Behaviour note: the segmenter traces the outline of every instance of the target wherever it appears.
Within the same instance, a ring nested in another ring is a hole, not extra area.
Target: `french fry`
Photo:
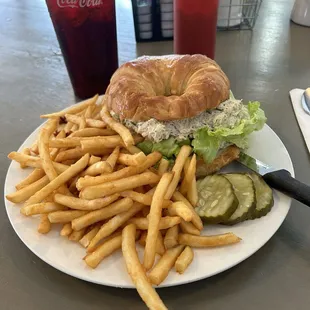
[[[8,156],[9,159],[14,160],[20,163],[23,163],[29,167],[38,168],[42,168],[42,162],[40,158],[38,157],[31,156],[16,152],[11,152]],[[65,171],[65,170],[69,167],[60,163],[53,162],[53,166],[54,166],[57,172],[57,173],[61,173]]]
[[[80,197],[84,199],[94,199],[106,196],[128,190],[140,186],[148,184],[153,184],[159,182],[159,176],[156,175],[150,172],[144,172],[144,173],[126,178],[113,181],[99,185],[87,187],[82,189],[80,193]]]
[[[59,211],[53,212],[48,214],[49,221],[52,223],[62,223],[64,224],[72,221],[77,218],[81,217],[86,214],[87,214],[87,211],[73,210],[68,210],[66,211]]]
[[[91,252],[100,241],[105,238],[109,236],[113,233],[119,228],[123,225],[131,218],[140,211],[141,211],[144,206],[141,204],[136,202],[133,205],[128,211],[123,212],[116,215],[112,218],[106,223],[102,225],[100,229],[89,245],[88,250],[88,252]]]
[[[119,156],[120,151],[120,147],[118,145],[108,157],[106,160],[106,161],[110,166],[112,170],[111,173],[114,170],[117,160]]]
[[[145,249],[144,256],[144,260],[143,264],[146,269],[147,270],[151,269],[153,265],[155,260],[156,250],[156,241],[158,237],[160,221],[161,219],[162,207],[164,199],[165,194],[170,183],[173,177],[173,173],[165,173],[161,178],[157,186],[154,194],[152,200],[149,217],[148,219],[149,223],[147,236]]]
[[[80,159],[86,152],[81,149],[81,147],[77,147],[72,149],[67,149],[60,151],[57,155],[55,159],[56,162],[64,162],[68,160],[76,159]]]
[[[95,120],[101,120],[101,118],[100,111],[99,111],[95,114],[93,114],[92,118]]]
[[[133,155],[129,154],[120,153],[118,158],[118,162],[121,164],[129,166],[135,166],[142,165],[143,163],[146,159],[146,155],[142,152],[138,153]]]
[[[128,225],[123,229],[122,238],[122,250],[124,258],[128,273],[136,287],[138,292],[142,299],[146,304],[149,309],[163,310],[167,309],[158,295],[155,290],[150,283],[144,270],[139,260],[135,246],[136,228],[134,225]]]
[[[133,203],[133,201],[129,198],[123,198],[123,199],[115,202],[111,204],[110,205],[98,210],[92,211],[78,218],[75,218],[72,222],[72,228],[75,230],[80,230],[85,227],[89,226],[100,221],[108,219],[122,212],[124,212],[128,210],[132,207]],[[83,212],[85,211],[81,211],[79,212]]]
[[[92,155],[89,160],[88,166],[90,166],[96,163],[101,161],[101,157],[96,156]]]
[[[54,160],[56,157],[59,151],[59,149],[57,148],[52,148],[50,151],[50,156],[52,161],[54,161]],[[65,138],[66,136],[66,134],[64,130],[61,130],[56,136],[55,138],[60,139]],[[53,136],[52,139],[53,141]]]
[[[49,147],[58,148],[71,148],[82,145],[81,144],[81,142],[83,138],[79,137],[69,137],[65,138],[57,138],[49,141]]]
[[[85,248],[87,248],[89,245],[91,241],[95,236],[98,232],[101,226],[100,224],[97,224],[86,234],[79,240],[79,243]]]
[[[175,164],[172,169],[172,172],[174,172],[174,175],[165,196],[166,199],[171,199],[172,196],[177,187],[180,180],[181,174],[186,160],[190,154],[192,150],[190,146],[186,145],[183,145],[176,159]]]
[[[81,238],[85,235],[86,228],[82,229],[78,231],[73,230],[71,234],[68,237],[69,240],[72,241],[79,242]]]
[[[78,161],[73,165],[68,168],[68,169],[59,175],[48,184],[40,190],[27,200],[26,204],[28,205],[33,204],[40,202],[55,190],[75,176],[80,172],[86,167],[89,160],[89,154],[86,154]]]
[[[200,236],[200,230],[195,227],[191,222],[187,222],[182,219],[180,225],[180,227],[183,233],[185,233],[193,235]]]
[[[156,244],[156,253],[162,256],[165,252],[165,249],[163,237],[160,231],[159,230],[157,239]]]
[[[125,146],[129,153],[134,155],[135,154],[141,153],[141,150],[137,147],[133,145],[128,145],[130,146]]]
[[[70,137],[86,137],[103,136],[111,136],[116,134],[116,132],[114,130],[110,129],[90,128],[83,128],[85,129],[78,130],[72,133]]]
[[[62,228],[60,232],[60,235],[63,236],[69,236],[72,232],[73,231],[72,228],[71,223],[65,223]]]
[[[83,149],[83,151],[81,147],[75,147],[77,148],[69,149],[64,151],[60,151],[57,155],[55,159],[56,162],[62,162],[68,160],[75,159],[79,159],[83,156],[88,153],[92,155],[98,156],[108,154],[110,154],[112,150],[110,149],[101,148],[89,149]]]
[[[46,214],[42,214],[40,218],[40,223],[39,223],[37,231],[42,234],[48,234],[46,233],[50,232],[51,228],[51,224],[48,218],[48,215]]]
[[[173,193],[172,200],[176,202],[178,201],[182,202],[192,211],[193,215],[192,221],[195,226],[200,230],[204,229],[203,228],[203,224],[201,219],[196,212],[189,201],[179,192],[177,191]]]
[[[90,105],[91,105],[95,104],[98,98],[98,95],[95,95],[95,96],[89,99],[78,104],[72,106],[59,112],[49,114],[41,115],[41,118],[55,118],[64,116],[67,114],[75,114],[84,110]]]
[[[176,225],[180,224],[181,220],[181,218],[179,217],[173,217],[165,216],[167,217],[162,217],[160,220],[159,226],[159,230],[167,229]],[[137,229],[143,230],[147,230],[148,229],[149,221],[147,218],[133,218],[128,221],[128,222],[136,225]]]
[[[158,169],[158,173],[160,176],[164,174],[166,171],[167,173],[170,164],[169,161],[163,158],[162,158],[159,165]]]
[[[81,121],[80,121],[78,130],[80,130],[86,128],[86,120],[84,116],[82,118],[81,116]]]
[[[90,116],[94,119],[98,119],[101,120],[100,112],[102,108],[102,99],[99,104],[96,104],[96,105],[93,111],[92,110],[92,115]]]
[[[95,128],[102,129],[107,127],[106,123],[101,120],[89,118],[87,118],[86,121],[87,126],[90,127]]]
[[[45,174],[44,170],[39,168],[35,168],[26,178],[15,186],[16,189],[19,190],[37,181],[42,178]]]
[[[82,117],[74,114],[66,113],[68,114],[65,114],[66,121],[72,123],[76,125],[79,125],[81,121],[82,118],[80,118]]]
[[[55,202],[59,203],[61,205],[69,207],[71,209],[86,211],[91,211],[100,209],[105,207],[116,201],[120,196],[119,194],[114,194],[110,196],[108,196],[104,198],[100,198],[93,200],[85,200],[78,198],[60,194],[55,194],[54,198]]]
[[[70,134],[72,133],[72,128],[74,124],[71,122],[67,122],[64,128],[65,133],[69,135]]]
[[[96,108],[96,105],[91,105],[87,107],[85,111],[84,116],[86,118],[91,118],[93,110]]]
[[[164,245],[166,249],[172,248],[177,245],[178,245],[178,238],[179,226],[177,225],[174,226],[168,229],[164,238]]]
[[[38,155],[39,153],[37,141],[35,141],[30,148],[31,152],[32,153]]]
[[[24,206],[20,209],[20,213],[26,216],[36,215],[39,214],[47,214],[51,212],[60,211],[66,210],[66,207],[62,205],[58,204],[54,202],[43,202],[45,203],[41,203],[25,206]]]
[[[146,205],[150,206],[152,202],[152,196],[148,195],[149,194],[144,194],[133,191],[125,191],[120,193],[120,195],[123,197],[128,197],[137,202],[139,202],[145,205]],[[163,199],[163,202],[162,207],[164,208],[168,208],[172,205],[172,201]]]
[[[163,238],[161,232],[159,232],[158,235],[156,242],[156,253],[161,256],[164,254],[165,250],[164,244],[163,242]],[[143,231],[139,240],[139,244],[145,247],[147,235],[147,231]]]
[[[198,202],[198,195],[197,184],[196,177],[195,175],[191,182],[189,186],[188,193],[187,192],[187,197],[190,202],[192,206],[196,207],[196,206]]]
[[[119,134],[122,138],[126,146],[134,145],[135,144],[134,139],[128,128],[125,127],[125,126],[120,123],[119,123],[113,119],[108,111],[107,106],[104,104],[103,106],[100,114],[103,120],[108,126]]]
[[[49,139],[51,135],[57,127],[58,121],[57,119],[52,119],[48,121],[49,124],[41,129],[39,136],[38,144],[40,156],[42,164],[42,167],[49,179],[51,181],[57,177],[58,175],[53,165],[52,160],[50,156],[49,145]]]
[[[182,182],[179,190],[182,195],[186,195],[190,187],[192,181],[195,177],[196,171],[196,154],[193,154],[192,159],[191,157],[190,163],[187,170],[185,171],[185,175]]]
[[[113,253],[117,250],[121,248],[122,242],[122,235],[120,234],[114,237],[109,240],[108,240],[101,245],[93,252],[87,255],[84,259],[86,264],[93,269],[97,267],[103,259],[107,257]]]
[[[118,146],[121,146],[122,142],[121,138],[119,135],[115,135],[113,136],[99,136],[95,138],[89,139],[82,138],[80,141],[80,142],[82,149],[102,148],[114,148]],[[74,138],[77,139],[81,139],[79,138]]]
[[[237,237],[235,234],[231,233],[227,233],[223,234],[210,236],[195,236],[188,234],[179,234],[179,243],[184,245],[188,245],[188,246],[201,248],[206,247],[214,247],[228,245],[237,243],[241,241],[241,238]]]
[[[187,246],[186,246],[182,253],[180,255],[177,259],[175,263],[175,267],[176,271],[180,274],[183,274],[188,267],[192,262],[194,258],[194,253],[191,247]]]
[[[79,125],[78,124],[74,124],[72,127],[71,131],[73,132],[79,129]]]
[[[21,152],[26,155],[31,155],[31,151],[30,148],[26,148]],[[21,163],[20,166],[21,169],[23,169],[27,167],[27,165],[23,163]]]
[[[86,187],[95,186],[105,183],[113,181],[134,175],[139,173],[139,171],[138,167],[127,167],[120,170],[114,172],[110,174],[94,177],[87,176],[79,179],[76,185],[79,190],[81,190]]]
[[[139,166],[135,166],[127,167],[113,173],[106,175],[95,177],[90,177],[80,178],[77,183],[77,188],[80,190],[84,188],[85,187],[98,185],[109,182],[128,177],[141,173],[158,162],[161,158],[162,156],[159,152],[155,152],[148,155],[143,165]]]
[[[187,222],[191,222],[193,218],[193,213],[186,205],[186,204],[180,201],[179,202],[175,202],[170,206],[168,211],[171,216],[178,216]]]
[[[12,202],[17,203],[24,202],[47,185],[48,183],[49,185],[49,180],[47,176],[45,174],[45,176],[33,183],[27,186],[26,186],[19,190],[13,193],[6,195],[6,199]]]
[[[95,163],[91,166],[87,168],[83,174],[83,176],[87,175],[92,176],[94,176],[105,173],[111,173],[113,170],[109,163],[108,163],[105,161],[101,161],[96,163]]]
[[[158,285],[164,281],[168,275],[169,271],[171,270],[175,263],[177,259],[183,250],[184,249],[184,245],[179,245],[175,247],[168,249],[160,259],[158,262],[151,271],[148,276],[152,284]]]

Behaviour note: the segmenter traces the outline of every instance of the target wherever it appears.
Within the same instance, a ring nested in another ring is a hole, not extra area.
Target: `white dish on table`
[[[134,288],[127,271],[120,250],[107,258],[94,270],[88,267],[82,259],[85,255],[85,249],[78,244],[59,236],[59,227],[55,225],[49,234],[43,235],[37,233],[38,218],[26,218],[19,213],[19,206],[5,200],[6,209],[10,221],[16,233],[25,245],[36,255],[48,264],[67,274],[80,279],[102,285],[126,288]],[[242,238],[241,242],[231,246],[209,249],[195,249],[195,259],[183,275],[177,274],[173,268],[168,277],[159,287],[166,287],[189,283],[210,277],[226,270],[240,263],[256,252],[273,236],[284,220],[290,208],[291,198],[275,191],[274,198],[274,206],[268,215],[259,219],[245,222],[231,227],[220,225],[209,225],[204,228],[203,234],[209,235],[223,233],[231,231]],[[294,177],[294,171],[290,157],[285,147],[279,138],[267,124],[262,130],[251,135],[248,153],[274,167],[287,169]],[[28,175],[30,170],[22,170],[16,162],[12,162],[7,173],[5,184],[5,195],[15,190],[14,186]],[[19,149],[21,150],[32,145],[38,135],[39,127],[26,140]],[[234,164],[225,169],[234,172]]]

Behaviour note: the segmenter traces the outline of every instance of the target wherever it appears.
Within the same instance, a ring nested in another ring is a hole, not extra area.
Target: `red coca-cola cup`
[[[105,92],[111,77],[118,66],[116,25],[115,6],[115,0],[46,0],[47,5],[50,15],[66,65],[74,91],[76,96],[82,99],[89,98],[97,93],[101,94]]]
[[[174,0],[174,52],[177,54],[203,54],[213,59],[215,55],[216,33],[217,23],[217,15],[219,0]]]

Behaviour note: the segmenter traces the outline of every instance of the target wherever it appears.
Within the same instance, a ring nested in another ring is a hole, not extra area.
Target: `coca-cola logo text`
[[[101,5],[103,0],[57,0],[57,3],[60,8],[68,7],[75,8],[82,7],[80,8],[87,7],[92,7]]]

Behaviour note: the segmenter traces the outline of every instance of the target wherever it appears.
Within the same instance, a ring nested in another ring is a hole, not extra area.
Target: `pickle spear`
[[[228,220],[238,207],[238,201],[234,193],[233,187],[229,181],[224,177],[220,175],[211,175],[197,182],[198,196],[199,197],[198,202],[196,209],[197,214],[201,217],[204,222],[209,223],[220,223],[224,221]]]
[[[238,207],[231,217],[222,223],[228,225],[233,225],[242,222],[252,217],[252,213],[255,209],[255,191],[253,182],[251,178],[245,174],[225,174],[224,176],[229,180],[233,187],[234,191],[239,203]]]
[[[258,175],[254,173],[250,173],[252,174],[248,174],[248,175],[252,180],[254,184],[256,197],[256,204],[255,208],[252,213],[251,219],[255,219],[264,216],[268,213],[269,213],[272,207],[274,202],[272,189],[267,185],[263,178]]]

